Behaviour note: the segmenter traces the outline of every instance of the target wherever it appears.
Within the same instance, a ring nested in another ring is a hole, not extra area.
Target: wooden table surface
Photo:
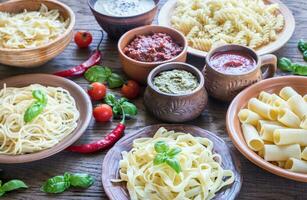
[[[26,190],[21,190],[7,194],[3,199],[107,199],[102,186],[101,179],[101,170],[102,162],[107,151],[102,152],[92,155],[81,155],[64,151],[49,158],[27,164],[1,165],[0,179],[5,181],[11,179],[22,179],[31,187]],[[269,173],[261,169],[253,164],[244,157],[235,149],[227,135],[225,128],[225,117],[228,105],[214,100],[210,99],[208,105],[200,117],[189,123],[211,131],[224,139],[232,149],[234,149],[242,165],[243,185],[238,199],[254,200],[273,199],[287,200],[294,199],[306,199],[307,184],[288,180]],[[43,66],[35,69],[21,69],[4,66],[0,66],[0,79],[14,75],[30,73],[50,73],[79,64],[87,58],[91,50],[78,50],[72,41],[67,49],[57,57]],[[40,187],[45,180],[53,176],[64,173],[65,172],[85,172],[91,174],[95,179],[95,184],[86,190],[78,189],[72,189],[59,195],[47,195],[39,191]],[[307,38],[306,32],[307,28],[307,7],[306,0],[282,0],[292,11],[296,20],[296,29],[294,34],[290,41],[281,49],[274,53],[279,56],[286,56],[296,61],[303,62],[300,54],[296,47],[297,41],[301,38]],[[71,7],[76,15],[76,30],[82,29],[91,31],[94,35],[94,41],[92,45],[92,50],[97,45],[100,35],[100,28],[91,13],[86,0],[61,0]],[[129,120],[125,134],[129,134],[145,126],[162,123],[148,114],[144,108],[142,96],[133,102],[137,105],[139,112],[137,118],[133,120]],[[104,57],[102,61],[102,65],[110,67],[118,73],[123,74],[118,58],[116,43],[109,40],[106,37],[102,45],[102,50]],[[84,143],[99,139],[116,126],[117,121],[104,124],[100,123],[95,123],[93,119],[87,131],[78,142]],[[204,65],[204,59],[189,56],[188,62],[201,69]],[[88,85],[88,82],[82,78],[75,78],[74,81],[84,88]],[[167,0],[162,0],[160,6]],[[284,75],[284,73],[278,72],[278,75]]]

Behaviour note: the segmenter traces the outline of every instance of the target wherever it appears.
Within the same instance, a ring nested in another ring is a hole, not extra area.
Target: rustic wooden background
[[[92,155],[82,155],[63,151],[56,155],[46,159],[26,164],[0,165],[3,170],[0,174],[0,178],[5,181],[14,178],[23,180],[31,187],[26,190],[21,190],[7,194],[3,199],[107,199],[102,187],[101,178],[101,168],[102,162],[107,151],[102,152]],[[246,159],[236,150],[235,150],[242,165],[243,185],[238,199],[244,199],[248,200],[255,199],[279,199],[283,200],[300,199],[306,199],[307,184],[297,182],[289,180],[276,176],[265,171],[256,166]],[[14,75],[39,72],[44,73],[50,73],[76,65],[87,59],[90,52],[97,45],[100,35],[100,28],[91,13],[86,0],[61,0],[73,9],[76,15],[76,31],[81,29],[91,31],[94,35],[95,40],[92,45],[92,49],[84,50],[79,50],[73,42],[69,46],[65,51],[56,58],[43,66],[39,68],[31,69],[21,69],[4,66],[0,66],[0,78],[5,78]],[[65,173],[63,172],[86,172],[95,177],[95,184],[86,190],[72,189],[59,195],[47,195],[39,191],[40,187],[45,180],[52,176]],[[302,62],[302,57],[296,47],[298,39],[305,37],[307,40],[307,5],[306,0],[282,0],[292,11],[296,20],[296,29],[292,38],[283,48],[275,53],[279,56],[287,56],[295,61]],[[225,128],[225,117],[228,105],[210,99],[207,107],[199,118],[189,123],[211,131],[224,139],[234,149],[232,144],[227,135]],[[137,118],[128,122],[125,134],[129,134],[136,130],[148,125],[157,124],[161,122],[148,115],[144,108],[142,97],[134,101],[139,109],[139,113]],[[95,123],[93,119],[87,131],[79,141],[83,143],[96,140],[101,138],[116,126],[117,121],[106,123]],[[117,72],[122,74],[121,67],[117,55],[116,42],[109,41],[106,37],[102,45],[102,50],[104,57],[102,61],[102,65],[109,66]],[[196,66],[201,70],[204,65],[204,59],[200,59],[195,57],[189,57],[188,62]],[[75,78],[74,81],[84,88],[88,85],[88,82],[82,78]],[[159,5],[161,7],[166,0],[162,0]],[[278,75],[284,75],[284,74],[278,71]]]

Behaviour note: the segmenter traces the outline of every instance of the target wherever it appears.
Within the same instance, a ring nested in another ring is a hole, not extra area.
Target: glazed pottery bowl
[[[245,46],[237,45],[231,44],[233,45],[223,45],[213,49],[209,52],[206,58],[206,65],[203,70],[205,78],[206,84],[206,88],[210,96],[222,101],[230,101],[241,91],[245,88],[263,79],[273,77],[276,71],[277,67],[277,60],[276,56],[272,54],[268,54],[260,56],[252,49]],[[238,74],[228,74],[218,71],[213,67],[211,65],[210,60],[215,53],[220,53],[227,52],[230,51],[236,51],[241,52],[248,55],[256,61],[256,66],[252,69],[246,72]],[[267,67],[263,73],[261,68]]]
[[[127,182],[115,183],[111,181],[119,178],[119,163],[122,158],[121,151],[129,151],[132,149],[133,141],[139,138],[147,138],[152,137],[160,127],[163,127],[170,131],[173,130],[177,132],[189,133],[195,137],[200,137],[207,138],[212,141],[214,145],[213,152],[218,154],[221,156],[222,160],[221,166],[225,169],[233,170],[234,176],[234,183],[230,185],[224,187],[219,191],[215,195],[214,200],[235,200],[239,194],[243,180],[240,162],[235,153],[233,149],[228,147],[228,145],[224,142],[222,138],[218,137],[216,134],[195,126],[188,125],[174,124],[156,124],[158,125],[148,126],[140,129],[130,134],[127,134],[116,143],[107,153],[104,159],[102,166],[102,181],[104,189],[106,194],[110,200],[131,200],[126,186]]]
[[[157,118],[166,122],[172,122],[176,123],[188,121],[192,120],[198,117],[202,112],[207,104],[208,98],[206,90],[204,84],[204,78],[200,71],[196,68],[191,65],[184,63],[176,62],[171,63],[167,63],[159,66],[150,72],[147,81],[148,85],[145,91],[144,98],[144,103],[148,111],[153,114]],[[174,70],[173,69],[185,70],[193,74],[198,80],[199,84],[197,88],[193,91],[189,93],[185,94],[170,94],[162,92],[153,84],[153,79],[160,73],[164,71]]]
[[[79,139],[86,130],[90,122],[92,114],[92,106],[91,101],[89,97],[85,91],[78,85],[71,80],[53,75],[45,74],[29,74],[25,75],[14,76],[0,81],[0,89],[2,89],[4,84],[8,87],[23,87],[28,86],[32,84],[40,84],[44,86],[61,87],[69,91],[71,95],[76,101],[76,106],[80,113],[79,119],[77,122],[77,126],[75,130],[64,138],[58,143],[52,147],[38,152],[20,155],[0,155],[0,163],[23,163],[40,160],[51,156],[62,151],[71,145]]]
[[[107,32],[109,37],[110,38],[114,40],[118,39],[121,36],[128,31],[134,28],[142,26],[151,24],[157,12],[157,5],[159,2],[159,0],[154,0],[155,4],[154,8],[144,13],[137,15],[125,17],[113,16],[103,14],[99,12],[94,9],[94,6],[97,1],[98,0],[88,0],[88,4],[96,20],[103,30]]]
[[[238,150],[248,159],[255,164],[264,169],[274,174],[290,179],[298,181],[307,182],[307,174],[299,173],[292,172],[279,167],[272,164],[266,161],[255,152],[250,149],[247,145],[244,138],[241,128],[240,122],[238,117],[238,113],[241,109],[246,107],[249,100],[250,99],[258,96],[261,91],[265,91],[269,93],[277,93],[284,87],[288,86],[292,87],[301,94],[307,94],[307,77],[291,76],[283,76],[269,79],[261,81],[247,88],[237,95],[230,105],[227,113],[226,120],[227,130],[230,137],[233,143]]]
[[[185,62],[187,57],[187,42],[183,34],[172,28],[160,26],[150,25],[152,26],[145,26],[134,29],[129,31],[123,35],[120,39],[118,43],[119,57],[125,73],[131,78],[137,81],[142,83],[146,83],[147,77],[151,70],[160,65],[165,63],[174,62]],[[183,51],[180,54],[173,58],[165,61],[157,62],[143,62],[135,60],[127,56],[123,51],[124,48],[138,35],[147,35],[152,33],[165,33],[171,36],[175,43],[176,43],[183,47]]]
[[[16,0],[12,1],[7,1],[0,4],[0,12],[18,13],[23,12],[25,9],[29,11],[36,11],[40,9],[41,4],[45,4],[49,9],[58,9],[61,15],[65,19],[69,18],[69,24],[65,32],[55,40],[41,46],[31,48],[21,49],[16,49],[0,48],[0,63],[7,65],[19,67],[35,67],[40,66],[52,59],[62,52],[69,44],[73,36],[73,30],[75,23],[75,16],[73,12],[69,7],[62,3],[58,1],[54,0]]]

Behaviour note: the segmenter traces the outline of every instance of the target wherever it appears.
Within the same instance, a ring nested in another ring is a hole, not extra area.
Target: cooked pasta
[[[279,33],[284,27],[284,16],[279,12],[279,8],[278,4],[265,4],[263,0],[256,1],[252,0],[176,0],[176,6],[171,18],[171,25],[176,29],[182,32],[186,37],[191,47],[197,49],[208,52],[213,47],[220,44],[227,44],[225,43],[246,45],[255,49],[267,44],[277,39]]]
[[[208,138],[194,137],[192,135],[179,132],[169,131],[162,127],[156,133],[153,138],[142,138],[134,140],[132,149],[128,152],[122,152],[123,159],[120,162],[120,180],[111,180],[114,182],[119,182],[123,181],[127,182],[127,188],[132,200],[151,199],[160,200],[187,199],[212,199],[217,191],[234,182],[234,175],[232,171],[223,169],[221,164],[222,160],[220,155],[213,152],[213,144]],[[159,141],[164,141],[172,147],[182,148],[182,151],[176,156],[179,162],[182,170],[179,174],[166,164],[154,165],[153,160],[156,154],[154,144]]]
[[[69,19],[65,20],[63,18],[58,10],[48,10],[46,5],[42,4],[38,11],[30,11],[24,10],[24,12],[16,14],[12,13],[0,12],[0,47],[3,48],[17,49],[30,48],[40,46],[54,40],[64,33],[69,23]]]
[[[77,121],[79,118],[79,112],[76,107],[75,101],[68,91],[60,87],[46,87],[38,84],[34,84],[29,86],[20,88],[10,87],[5,86],[0,92],[0,154],[14,155],[31,153],[36,152],[50,148],[58,143],[71,133],[72,133],[77,126]],[[33,90],[40,90],[44,92],[48,100],[46,106],[41,114],[40,114],[30,122],[24,122],[24,116],[26,111],[32,104],[35,100],[32,95]]]
[[[258,155],[262,157],[267,161],[275,165],[286,169],[290,171],[302,173],[307,173],[307,109],[306,94],[300,94],[291,87],[285,87],[280,90],[279,95],[262,91],[257,98],[251,98],[248,102],[247,108],[243,108],[238,112],[238,117],[241,123],[242,132],[247,145],[251,150],[256,151]]]

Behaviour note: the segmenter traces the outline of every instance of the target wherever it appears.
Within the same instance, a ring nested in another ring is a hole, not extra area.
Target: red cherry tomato
[[[138,96],[140,91],[140,87],[138,83],[137,82],[133,80],[128,80],[130,81],[126,81],[128,82],[122,86],[121,91],[122,95],[127,98],[129,99],[133,99],[137,97]]]
[[[107,88],[106,87],[104,84],[97,82],[95,82],[90,85],[89,85],[88,89],[88,93],[92,100],[102,100],[106,95]]]
[[[93,115],[96,121],[101,122],[106,122],[110,120],[112,118],[113,114],[112,109],[109,105],[105,104],[101,104],[94,108],[93,113]]]
[[[75,42],[79,48],[86,48],[91,44],[93,37],[92,39],[92,34],[90,32],[86,31],[79,31],[75,34],[74,39]]]

